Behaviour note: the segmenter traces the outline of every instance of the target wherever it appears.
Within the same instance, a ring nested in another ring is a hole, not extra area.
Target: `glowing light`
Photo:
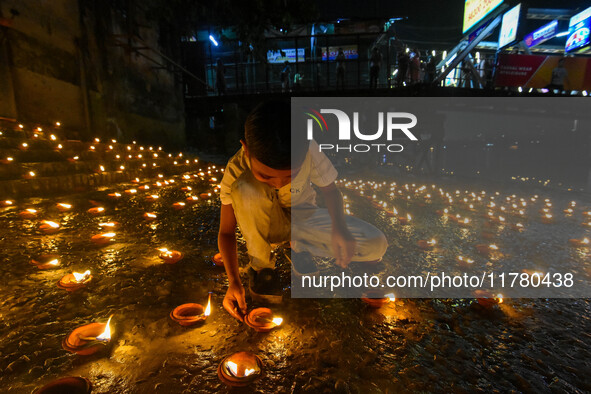
[[[283,318],[279,317],[276,317],[272,319],[272,321],[276,326],[280,326],[283,322]]]
[[[204,315],[207,316],[209,316],[211,313],[211,294],[209,294],[208,302],[206,307],[204,311]]]
[[[109,341],[111,338],[111,334],[110,323],[112,316],[110,316],[106,324],[105,331],[104,329],[103,333],[96,337],[96,340],[103,341]]]
[[[74,276],[76,282],[80,283],[85,281],[90,275],[90,270],[88,270],[81,274],[76,272],[73,272],[73,276]]]

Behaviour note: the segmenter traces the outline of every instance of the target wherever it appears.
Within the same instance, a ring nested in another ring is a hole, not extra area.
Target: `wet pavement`
[[[155,188],[153,179],[140,184],[123,184],[85,194],[20,201],[14,206],[1,209],[3,260],[0,270],[3,291],[0,301],[0,386],[3,392],[26,393],[58,377],[73,375],[88,377],[95,393],[272,392],[328,392],[351,393],[515,391],[528,392],[591,392],[591,302],[583,299],[510,299],[488,308],[471,299],[400,299],[374,310],[358,299],[288,300],[273,312],[285,319],[281,326],[268,333],[259,333],[230,317],[221,307],[227,283],[223,269],[210,262],[217,249],[218,199],[211,198],[175,211],[171,204],[213,189],[207,180],[175,178],[175,183]],[[429,224],[421,222],[419,213],[436,207],[406,206],[419,212],[414,232],[401,239],[396,223],[386,219],[364,200],[345,191],[353,213],[377,225],[397,241],[390,246],[385,262],[424,256],[419,250],[400,255],[414,239],[427,232]],[[217,377],[217,366],[226,355],[245,350],[258,354],[265,364],[264,376],[250,387],[229,390]],[[105,322],[112,313],[112,341],[94,356],[77,356],[62,349],[61,340],[76,327],[92,322]],[[209,291],[212,295],[212,313],[202,325],[183,328],[168,317],[174,307],[187,302],[206,303]],[[70,293],[57,287],[57,281],[66,274],[91,270],[94,279],[84,288]],[[541,243],[563,243],[563,238],[589,234],[576,223],[568,234],[551,227],[535,227]],[[105,232],[98,223],[118,221],[114,243],[99,247],[89,241],[93,235]],[[60,267],[39,271],[29,260],[46,252],[60,255]],[[463,247],[457,233],[442,225],[436,235],[451,247],[450,257]],[[182,251],[185,257],[175,265],[164,264],[158,257],[160,247]],[[50,236],[39,233],[39,220],[53,220],[61,225],[60,231]],[[40,210],[38,219],[21,219],[17,214],[26,207]],[[523,240],[511,241],[511,233],[502,233],[505,248],[518,250]],[[90,216],[91,200],[106,208],[103,216]],[[289,268],[284,257],[278,263],[287,288]],[[73,204],[72,212],[60,213],[55,207],[59,201]],[[130,195],[123,191],[145,184],[152,188]],[[578,255],[579,263],[590,265],[590,254],[586,252]],[[155,212],[159,217],[151,223],[143,219],[144,212]],[[244,242],[239,243],[241,261],[246,262]],[[591,205],[578,195],[579,210]],[[121,197],[112,201],[106,194],[119,191]],[[150,193],[161,196],[153,202],[145,199]],[[193,191],[182,191],[181,186],[191,186]],[[544,247],[535,253],[544,255]]]

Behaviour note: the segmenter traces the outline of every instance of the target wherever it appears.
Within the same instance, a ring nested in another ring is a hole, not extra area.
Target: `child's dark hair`
[[[305,158],[310,143],[305,139],[304,130],[296,135],[291,133],[291,115],[290,102],[283,100],[266,101],[256,106],[247,117],[245,124],[245,142],[250,155],[272,169],[284,170],[299,166]]]

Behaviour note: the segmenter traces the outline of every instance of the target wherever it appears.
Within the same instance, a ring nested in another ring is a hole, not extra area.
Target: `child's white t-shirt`
[[[330,161],[325,154],[319,151],[318,145],[315,141],[311,141],[308,152],[296,177],[292,179],[292,182],[279,189],[278,193],[280,204],[285,207],[297,206],[305,204],[315,204],[315,192],[310,183],[320,187],[326,187],[336,180],[338,173]],[[250,163],[244,152],[242,147],[228,162],[220,186],[220,197],[222,205],[231,205],[232,201],[231,192],[233,183],[241,176],[244,171],[250,171]]]

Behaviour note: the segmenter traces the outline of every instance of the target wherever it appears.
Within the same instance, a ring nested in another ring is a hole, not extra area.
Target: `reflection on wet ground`
[[[53,379],[70,375],[87,376],[97,393],[162,392],[217,392],[229,390],[218,380],[216,369],[223,358],[237,351],[250,351],[260,356],[264,364],[264,376],[242,392],[346,392],[369,393],[410,391],[465,392],[499,390],[581,392],[590,391],[591,304],[585,299],[515,299],[485,308],[473,299],[398,299],[374,310],[358,299],[288,300],[273,312],[284,319],[282,325],[268,333],[259,333],[230,317],[221,306],[227,283],[224,271],[210,262],[217,249],[218,200],[207,198],[176,211],[171,204],[185,200],[190,193],[180,188],[190,184],[194,195],[211,190],[206,181],[184,181],[179,177],[174,184],[157,187],[131,194],[123,192],[139,185],[124,184],[87,194],[27,201],[3,209],[0,217],[4,256],[1,270],[3,295],[0,304],[1,341],[0,384],[4,392],[25,393]],[[423,211],[417,210],[416,223],[404,239],[398,226],[359,196],[349,196],[351,212],[374,223],[394,239],[386,257],[392,259],[432,229],[420,219]],[[95,321],[103,322],[113,313],[111,343],[93,356],[79,356],[62,350],[62,339],[76,327]],[[182,327],[168,317],[174,306],[190,302],[206,304],[209,291],[212,295],[212,313],[201,326]],[[441,226],[437,235],[453,257],[461,249],[463,240],[479,237]],[[56,282],[66,274],[90,270],[94,278],[83,288],[70,293],[59,288]],[[92,244],[91,236],[107,232],[98,225],[110,221],[119,222],[113,242],[103,246]],[[49,252],[59,255],[60,265],[43,271],[30,264],[30,259]],[[544,226],[535,229],[541,242],[560,242],[569,235]],[[162,247],[183,252],[184,258],[176,264],[165,264],[158,256]],[[51,220],[60,224],[59,232],[49,236],[38,231],[39,220]],[[39,209],[38,219],[21,219],[17,213],[26,208]],[[86,211],[93,206],[90,200],[105,208],[104,215],[94,216]],[[59,201],[74,205],[72,211],[60,212],[55,206]],[[282,257],[279,266],[287,284],[289,268]],[[517,250],[508,235],[501,235],[505,246]],[[157,220],[147,222],[142,215],[147,212],[157,213]],[[535,253],[540,259],[548,252],[543,245]],[[106,194],[117,191],[123,196],[110,200]],[[580,261],[589,263],[589,252],[581,254]],[[245,261],[244,244],[240,245],[241,260]],[[149,194],[159,194],[159,199],[146,199]],[[400,212],[415,208],[398,206]],[[581,212],[585,203],[580,201],[577,211]],[[581,227],[579,235],[589,231]]]

